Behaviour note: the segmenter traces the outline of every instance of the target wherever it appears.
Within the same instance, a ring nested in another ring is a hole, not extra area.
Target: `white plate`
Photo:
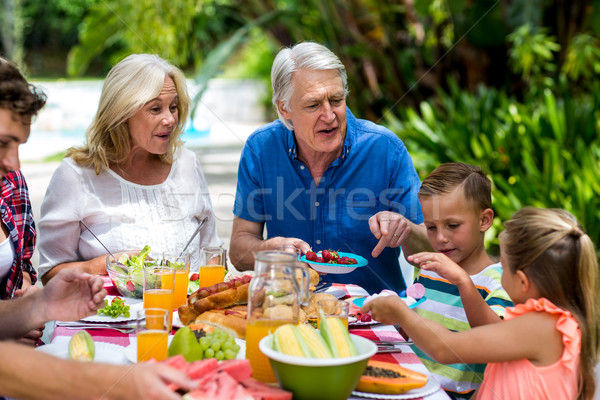
[[[95,353],[94,362],[98,362],[114,364],[126,364],[126,360],[124,358],[125,347],[114,344],[102,342],[95,342]],[[64,359],[68,359],[68,340],[62,340],[38,347],[36,350]]]
[[[131,344],[127,347],[125,349],[124,353],[125,357],[129,362],[133,363],[137,363],[137,343],[135,338],[131,338]],[[244,359],[246,351],[246,344],[245,340],[236,338],[235,341],[240,347],[240,349],[235,359]],[[169,344],[173,337],[171,334],[169,337]]]
[[[440,384],[433,377],[429,377],[426,385],[420,388],[410,390],[404,393],[392,395],[393,394],[382,394],[370,393],[355,391],[351,392],[353,396],[370,398],[373,399],[397,400],[406,399],[411,399],[423,397],[428,396],[432,394],[441,389]]]
[[[81,321],[90,322],[106,323],[119,322],[123,322],[128,321],[135,320],[136,311],[143,309],[143,299],[137,299],[133,298],[118,296],[110,296],[108,295],[104,298],[108,301],[109,305],[115,297],[119,297],[124,300],[126,305],[130,306],[130,317],[125,317],[121,316],[121,317],[114,318],[110,316],[102,315],[96,315],[87,317],[82,319]]]

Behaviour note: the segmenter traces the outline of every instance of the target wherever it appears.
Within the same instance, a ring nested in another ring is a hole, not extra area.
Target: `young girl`
[[[400,298],[380,297],[368,303],[360,310],[364,313],[371,312],[374,319],[387,324],[399,323],[417,346],[440,363],[489,363],[476,398],[480,400],[497,399],[592,399],[596,387],[594,368],[600,353],[600,308],[598,263],[593,244],[572,215],[562,210],[526,208],[517,212],[505,225],[505,231],[500,235],[501,262],[504,268],[502,284],[516,306],[506,309],[505,321],[478,327],[462,332],[452,332],[441,325],[421,317],[408,308]]]

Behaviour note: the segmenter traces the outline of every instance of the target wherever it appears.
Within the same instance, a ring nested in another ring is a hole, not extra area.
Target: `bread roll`
[[[246,321],[247,311],[235,310],[210,310],[201,314],[195,319],[194,323],[200,323],[223,330],[235,337],[241,339],[245,339],[246,327]]]

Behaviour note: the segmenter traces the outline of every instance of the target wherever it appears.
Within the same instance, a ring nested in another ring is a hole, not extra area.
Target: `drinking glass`
[[[226,270],[225,266],[226,262],[225,258],[226,254],[226,250],[221,247],[205,247],[200,250],[200,256],[199,260],[200,264],[199,273],[199,287],[208,287],[224,281]]]
[[[322,318],[337,318],[341,319],[347,329],[348,327],[349,303],[342,300],[338,300],[328,299],[326,300],[321,300],[317,302],[318,314],[318,326],[320,330],[320,326]]]
[[[136,312],[137,362],[152,360],[161,361],[167,358],[168,354],[168,335],[170,330],[168,320],[169,310],[158,308],[146,308]]]
[[[164,252],[162,255],[162,264],[175,269],[174,297],[173,304],[173,308],[175,309],[187,303],[187,291],[189,280],[190,258],[190,253],[170,252]]]
[[[168,319],[169,332],[172,326],[172,311],[174,308],[174,287],[176,270],[174,268],[160,265],[153,265],[144,267],[143,298],[144,308],[159,308],[169,310]]]

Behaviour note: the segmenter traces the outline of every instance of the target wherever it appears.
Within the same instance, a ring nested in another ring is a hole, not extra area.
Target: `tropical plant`
[[[454,81],[449,82],[449,93],[438,91],[435,103],[424,102],[420,104],[419,113],[410,108],[400,109],[396,116],[388,112],[386,124],[405,141],[422,179],[440,163],[458,161],[481,166],[489,175],[493,182],[493,205],[497,218],[487,238],[489,246],[497,246],[497,235],[503,221],[507,220],[515,211],[524,206],[563,208],[577,216],[594,242],[600,241],[600,163],[600,127],[598,123],[600,95],[582,98],[557,99],[550,89],[546,89],[538,101],[520,102],[495,89],[481,87],[474,95],[461,90]]]

